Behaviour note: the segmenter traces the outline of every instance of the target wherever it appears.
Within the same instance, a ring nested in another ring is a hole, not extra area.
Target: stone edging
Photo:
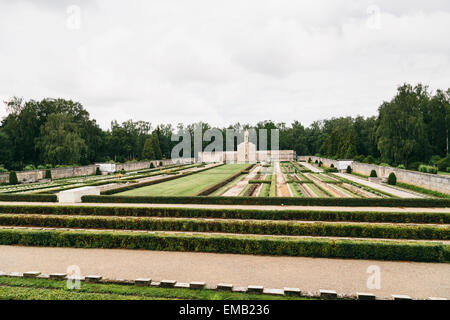
[[[166,288],[179,288],[195,290],[211,290],[235,292],[242,293],[270,295],[289,296],[293,296],[311,298],[318,298],[322,300],[387,300],[382,298],[377,298],[374,294],[358,292],[354,295],[337,294],[335,290],[319,290],[319,294],[309,293],[302,292],[299,288],[294,288],[272,289],[257,285],[250,285],[247,287],[235,287],[231,284],[221,283],[215,286],[207,286],[205,282],[196,282],[184,283],[173,280],[162,280],[158,282],[148,278],[138,278],[134,280],[114,279],[107,279],[100,275],[88,275],[77,278],[68,278],[66,273],[59,273],[43,274],[39,271],[17,272],[13,272],[7,273],[0,271],[0,277],[5,276],[10,277],[32,278],[58,280],[79,280],[88,283],[119,284],[117,285],[134,285],[143,287],[148,286]],[[401,295],[393,294],[391,300],[420,300],[414,299],[406,295]],[[430,297],[426,300],[448,300],[447,298],[435,297]]]

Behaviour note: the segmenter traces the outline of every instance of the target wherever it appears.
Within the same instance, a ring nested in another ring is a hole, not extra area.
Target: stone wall
[[[88,175],[95,175],[97,165],[87,165],[89,166],[72,167],[51,169],[52,178],[55,179],[74,177]],[[154,166],[158,167],[160,162],[163,161],[163,166],[173,164],[180,160],[180,163],[190,163],[195,160],[191,157],[186,159],[175,159],[175,161],[169,160],[144,161],[142,162],[132,162],[116,165],[116,170],[134,171],[138,170],[147,169],[150,167],[150,163],[153,162]],[[17,172],[18,181],[21,183],[24,181],[28,181],[35,182],[45,178],[45,170],[35,170],[31,171],[23,171]],[[0,174],[0,183],[9,183],[9,173]]]
[[[394,172],[397,178],[397,181],[421,187],[432,190],[450,194],[450,176],[424,173],[396,168],[380,166],[372,164],[361,163],[356,161],[352,163],[352,171],[368,176],[372,170],[376,171],[379,178],[387,178],[390,173]],[[326,166],[330,166],[333,163],[336,168],[338,161],[330,159],[311,156],[301,156],[298,160],[307,161],[310,157],[314,162],[315,160],[322,161]]]

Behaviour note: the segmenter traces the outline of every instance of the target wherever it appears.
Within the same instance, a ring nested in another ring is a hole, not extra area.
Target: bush
[[[386,163],[380,163],[379,166],[390,167],[390,165]]]
[[[424,173],[437,174],[438,170],[438,168],[433,166],[424,165],[420,165],[419,167],[419,171]]]
[[[369,155],[368,156],[364,158],[363,162],[365,163],[369,163],[370,164],[375,162],[375,160],[373,156]]]
[[[397,166],[397,168],[402,169],[406,169],[404,165],[402,164],[401,164]]]
[[[9,174],[9,184],[11,185],[15,185],[19,183],[18,180],[17,175],[15,171],[11,171]]]
[[[0,165],[0,173],[5,173],[9,171],[2,165]]]
[[[445,171],[450,172],[446,169],[450,167],[450,156],[445,157],[447,158],[443,158],[436,162],[436,165],[440,172],[441,171]]]
[[[310,158],[308,158],[308,163],[311,163],[312,161],[312,159]]]
[[[275,237],[269,240],[262,236],[201,235],[173,234],[123,232],[100,232],[45,230],[17,230],[5,229],[0,231],[0,245],[11,245],[51,247],[112,248],[198,252],[263,255],[294,256],[301,256],[331,258],[394,260],[430,262],[448,262],[450,258],[448,246],[441,243],[434,243],[395,241],[371,241],[312,238],[289,238]]]
[[[36,167],[32,164],[28,164],[30,165],[25,166],[23,170],[25,171],[29,171],[36,170]]]
[[[338,172],[337,168],[333,168],[335,167],[331,168],[328,168],[324,170],[324,172],[329,173],[331,173]]]
[[[94,174],[98,175],[101,175],[101,172],[99,167],[96,167],[96,173]]]
[[[46,169],[47,168],[43,165],[39,165],[38,164],[37,169],[42,170]]]
[[[51,169],[50,171],[50,169],[46,169],[45,174],[45,179],[52,179]]]
[[[436,166],[437,162],[442,158],[438,155],[433,155],[430,159],[430,161],[429,161],[431,165]]]
[[[371,170],[370,177],[377,177],[377,174],[375,170]]]
[[[362,155],[358,155],[354,157],[354,160],[358,162],[364,162],[365,157]]]
[[[395,173],[391,172],[388,177],[387,183],[390,185],[396,185],[397,181],[397,179]]]
[[[348,165],[346,169],[346,173],[351,174],[352,173],[352,169],[350,165]]]
[[[417,171],[419,167],[422,163],[420,162],[411,162],[413,163],[409,163],[407,169]]]
[[[152,161],[150,164],[150,167],[148,168],[154,168],[155,167]]]

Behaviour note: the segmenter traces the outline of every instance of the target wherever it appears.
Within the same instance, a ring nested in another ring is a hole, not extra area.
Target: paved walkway
[[[362,179],[353,175],[341,173],[333,173],[336,175],[341,177],[358,183],[372,188],[377,189],[402,198],[424,198],[415,193],[411,193],[394,188],[389,187],[385,185],[380,184],[368,181],[369,180]]]
[[[108,207],[142,207],[165,208],[187,208],[220,209],[236,209],[259,210],[288,210],[311,211],[341,211],[348,212],[355,211],[360,212],[364,211],[387,212],[433,212],[450,213],[450,208],[431,208],[387,207],[350,207],[328,206],[295,206],[255,205],[225,205],[215,204],[211,205],[205,204],[161,204],[157,203],[153,204],[137,203],[75,203],[71,204],[67,203],[41,202],[14,202],[0,201],[0,205],[25,206],[69,206]]]
[[[65,273],[68,266],[79,265],[82,275],[98,274],[111,279],[132,279],[149,277],[156,281],[164,279],[174,279],[180,282],[203,281],[211,287],[219,283],[231,283],[236,286],[259,285],[270,288],[298,287],[304,292],[316,293],[321,289],[335,290],[340,294],[354,294],[358,292],[371,292],[380,297],[390,298],[390,294],[405,294],[415,298],[439,297],[450,298],[450,264],[332,259],[297,257],[281,257],[223,254],[180,252],[166,252],[141,250],[107,249],[46,248],[36,247],[0,246],[0,270],[4,272],[22,272],[36,270],[46,274],[53,273]],[[367,289],[367,281],[370,275],[367,271],[369,266],[378,266],[380,270],[380,289]]]

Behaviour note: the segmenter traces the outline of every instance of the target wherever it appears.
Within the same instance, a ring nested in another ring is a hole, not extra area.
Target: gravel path
[[[140,250],[106,249],[47,248],[41,247],[0,246],[0,270],[6,272],[21,272],[36,270],[46,274],[53,273],[65,273],[68,266],[79,265],[82,275],[99,274],[106,278],[131,280],[149,277],[156,281],[164,279],[174,279],[180,282],[203,281],[211,287],[219,283],[231,283],[235,286],[262,285],[267,288],[299,287],[304,292],[318,293],[319,289],[335,290],[340,294],[354,294],[358,292],[372,292],[378,297],[390,298],[391,294],[405,294],[415,298],[439,297],[450,298],[450,268],[449,264],[335,259],[297,257],[281,257],[223,254],[182,252],[165,252]],[[381,276],[380,289],[367,289],[367,282],[370,275],[367,271],[368,266],[379,266]]]
[[[385,185],[379,184],[362,179],[349,174],[339,173],[333,173],[336,175],[341,177],[358,183],[369,187],[383,191],[401,198],[424,198],[420,196],[419,195],[399,190],[398,189],[389,187]]]
[[[281,169],[281,165],[278,161],[276,164],[276,176],[277,192],[277,196],[282,197],[292,197],[292,195],[285,181],[283,173]]]

